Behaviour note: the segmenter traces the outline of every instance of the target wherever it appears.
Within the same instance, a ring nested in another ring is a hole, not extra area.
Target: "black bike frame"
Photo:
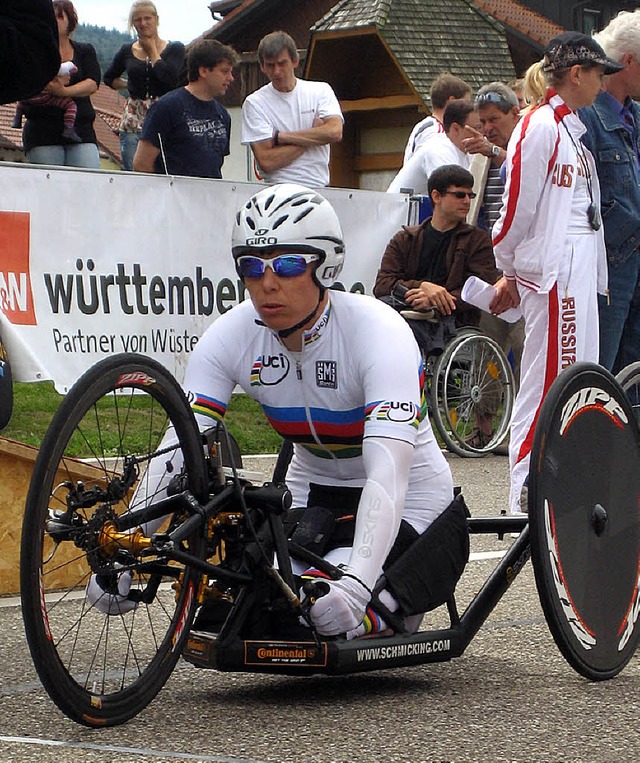
[[[370,639],[315,641],[264,640],[229,638],[226,623],[220,639],[217,634],[192,631],[183,653],[184,658],[198,667],[237,672],[259,672],[304,675],[315,673],[344,674],[450,660],[461,655],[530,557],[529,531],[527,517],[500,516],[468,519],[469,532],[473,534],[496,534],[500,537],[515,531],[520,534],[460,617],[453,597],[447,604],[451,624],[449,628]],[[240,597],[233,609],[254,606],[253,598],[248,594]],[[242,618],[241,612],[235,612],[234,621]]]

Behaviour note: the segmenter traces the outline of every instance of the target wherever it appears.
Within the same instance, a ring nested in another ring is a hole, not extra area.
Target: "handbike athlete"
[[[222,418],[236,384],[259,403],[275,430],[295,444],[286,479],[295,507],[305,508],[290,540],[341,566],[342,578],[326,581],[326,594],[316,599],[308,613],[319,634],[351,638],[393,630],[417,631],[422,613],[444,602],[452,592],[468,558],[469,547],[464,502],[454,498],[452,474],[432,432],[422,396],[422,360],[409,326],[394,310],[371,297],[330,290],[343,267],[345,245],[337,215],[328,201],[315,191],[292,183],[265,187],[246,202],[237,214],[231,247],[238,274],[251,297],[220,317],[207,329],[191,356],[183,384],[201,430]],[[126,598],[128,578],[125,573],[117,594],[103,592],[94,577],[87,588],[91,603],[112,615],[136,606]],[[319,576],[318,571],[294,560],[294,572],[303,579]]]

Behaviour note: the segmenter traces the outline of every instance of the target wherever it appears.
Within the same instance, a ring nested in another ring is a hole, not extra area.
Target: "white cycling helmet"
[[[232,236],[232,253],[235,261],[239,256],[261,250],[271,250],[275,248],[282,248],[302,253],[316,253],[321,256],[313,275],[321,289],[329,288],[336,280],[342,268],[344,260],[344,245],[341,227],[337,216],[331,204],[317,192],[297,184],[283,183],[264,188],[249,199],[238,212]]]

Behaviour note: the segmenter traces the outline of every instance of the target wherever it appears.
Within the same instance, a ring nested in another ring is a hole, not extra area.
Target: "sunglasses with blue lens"
[[[273,258],[263,258],[251,255],[244,255],[237,258],[237,266],[240,276],[244,278],[258,278],[263,276],[268,265],[277,276],[285,278],[300,276],[305,272],[309,263],[319,260],[319,254],[292,254],[279,255]]]

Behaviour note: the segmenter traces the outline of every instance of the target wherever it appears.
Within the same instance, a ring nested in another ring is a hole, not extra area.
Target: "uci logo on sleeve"
[[[384,401],[374,409],[372,417],[378,420],[386,420],[397,423],[406,423],[413,424],[418,418],[418,408],[414,403],[405,401]]]

